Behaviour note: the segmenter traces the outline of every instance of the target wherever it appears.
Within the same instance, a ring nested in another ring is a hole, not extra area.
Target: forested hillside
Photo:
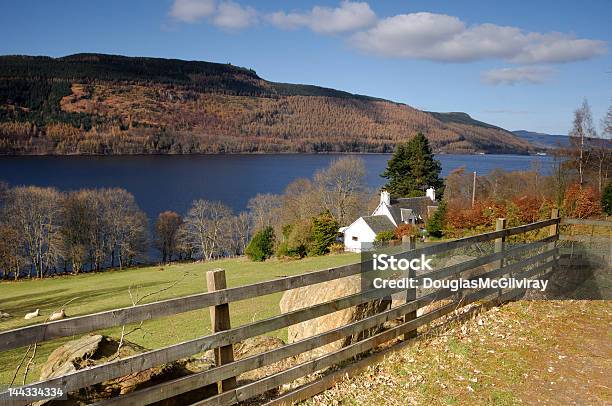
[[[168,154],[255,152],[391,152],[397,142],[403,141],[420,131],[426,134],[436,152],[469,152],[527,153],[531,145],[505,130],[473,119],[465,113],[442,113],[424,112],[402,104],[322,87],[269,82],[259,77],[254,71],[227,64],[152,58],[139,58],[93,54],[79,54],[60,58],[17,56],[0,56],[0,154]]]

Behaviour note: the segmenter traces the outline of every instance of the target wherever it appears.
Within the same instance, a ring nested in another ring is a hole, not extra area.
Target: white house
[[[394,230],[399,224],[416,224],[424,222],[429,215],[437,208],[438,204],[435,198],[435,191],[432,187],[426,190],[426,196],[422,197],[391,199],[389,192],[382,190],[380,198],[380,203],[370,216],[360,217],[347,227],[344,227],[339,230],[344,236],[345,251],[359,252],[371,249],[374,241],[377,234],[384,231]]]

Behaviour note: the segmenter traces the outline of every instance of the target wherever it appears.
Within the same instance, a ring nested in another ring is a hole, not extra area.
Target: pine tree
[[[443,186],[443,182],[440,177],[441,165],[434,157],[427,139],[422,133],[418,133],[417,135],[407,142],[398,146],[394,154],[388,163],[385,171],[381,176],[389,180],[384,188],[396,197],[407,197],[424,196],[426,187],[435,187],[439,195]]]
[[[446,219],[446,202],[442,201],[427,223],[427,231],[431,236],[439,238],[442,237]]]
[[[268,226],[256,234],[246,248],[245,253],[251,260],[260,262],[265,260],[273,255],[274,242],[275,238],[273,228]]]
[[[309,248],[308,255],[322,255],[329,252],[329,246],[336,241],[338,234],[339,224],[328,210],[317,217],[313,218],[312,223],[312,242]]]

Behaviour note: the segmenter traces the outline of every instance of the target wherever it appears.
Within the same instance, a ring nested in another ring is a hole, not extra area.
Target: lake
[[[23,185],[54,186],[63,191],[84,188],[109,187],[122,187],[134,194],[138,203],[151,219],[155,219],[158,213],[169,209],[184,215],[194,199],[220,200],[237,211],[245,210],[248,199],[259,193],[281,193],[290,182],[301,177],[310,178],[319,169],[328,166],[331,161],[343,155],[339,154],[267,154],[263,155],[123,156],[100,157],[94,156],[50,156],[0,157],[0,178],[12,186]],[[554,163],[554,158],[546,156],[491,155],[454,155],[446,154],[436,156],[441,161],[444,177],[454,169],[465,165],[466,170],[485,174],[498,167],[510,171],[530,169],[536,161],[544,174],[550,173]],[[372,187],[381,187],[384,180],[379,176],[391,155],[387,154],[358,155],[364,159],[367,170],[367,183]]]

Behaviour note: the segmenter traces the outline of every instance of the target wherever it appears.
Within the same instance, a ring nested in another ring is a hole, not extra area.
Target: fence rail
[[[512,298],[521,291],[501,292],[497,289],[485,289],[459,296],[455,293],[442,289],[396,307],[270,351],[235,361],[227,353],[229,347],[244,340],[371,301],[407,289],[380,289],[350,295],[233,328],[227,329],[229,323],[218,323],[221,329],[205,336],[77,371],[60,377],[25,385],[24,388],[62,387],[68,392],[141,371],[212,349],[219,351],[223,348],[226,355],[217,358],[217,366],[209,370],[162,383],[99,403],[124,405],[152,403],[188,392],[218,382],[229,382],[241,374],[317,348],[381,325],[387,321],[403,319],[400,325],[357,342],[341,349],[248,384],[237,387],[223,385],[223,392],[197,404],[232,404],[258,395],[278,386],[374,349],[381,344],[397,338],[462,306],[491,296]],[[234,302],[356,275],[362,272],[364,264],[353,264],[344,266],[232,288],[223,287],[209,292],[25,327],[0,333],[0,351],[6,350],[54,339],[209,307],[218,311],[217,316],[224,314],[224,306]],[[505,228],[505,222],[498,223],[499,230],[402,252],[402,256],[409,258],[443,253],[480,242],[495,241],[495,252],[478,258],[442,268],[417,277],[445,278],[454,276],[483,265],[494,263],[496,268],[476,277],[496,278],[508,274],[531,277],[554,267],[558,256],[557,247],[559,218],[554,211],[551,219],[513,228]],[[546,229],[549,236],[521,246],[506,248],[504,242],[508,237],[542,229]],[[451,301],[438,309],[416,318],[417,309],[442,300]],[[543,247],[547,250],[512,263],[508,262],[520,255]],[[26,401],[12,401],[13,404],[26,404]],[[307,393],[317,386],[308,385]],[[0,400],[7,395],[0,392]]]

